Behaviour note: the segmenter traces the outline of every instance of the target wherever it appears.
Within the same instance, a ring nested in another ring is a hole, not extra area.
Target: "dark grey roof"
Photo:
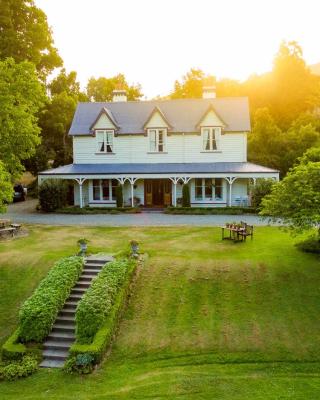
[[[141,163],[105,164],[72,164],[59,167],[55,169],[47,170],[40,173],[40,175],[82,175],[109,174],[113,175],[120,174],[180,174],[203,173],[276,173],[279,171],[262,166],[250,163],[243,162],[219,162],[215,163]]]
[[[113,117],[119,126],[118,134],[127,134],[144,133],[143,127],[153,110],[158,107],[172,127],[172,132],[195,132],[198,130],[197,125],[211,105],[217,113],[226,124],[225,131],[250,131],[250,122],[248,100],[246,97],[231,97],[229,98],[201,99],[184,99],[172,100],[144,101],[114,102],[79,103],[77,107],[69,133],[69,135],[87,135],[91,133],[90,128],[103,108],[106,108]]]

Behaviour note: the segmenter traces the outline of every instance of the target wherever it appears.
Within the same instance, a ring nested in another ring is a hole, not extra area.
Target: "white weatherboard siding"
[[[202,120],[200,125],[206,127],[204,126],[219,127],[224,126],[224,122],[219,118],[213,110],[210,110]]]
[[[155,112],[151,117],[147,124],[145,126],[146,129],[151,128],[167,128],[168,126],[168,125],[164,120],[160,113],[159,112]]]
[[[93,129],[115,129],[116,127],[114,125],[107,116],[106,114],[102,114],[98,120],[93,127]]]
[[[141,135],[119,135],[114,138],[114,153],[110,154],[106,153],[97,154],[97,141],[95,137],[90,136],[74,137],[73,142],[74,163],[79,164],[93,164],[108,163],[112,164],[121,163],[152,163],[207,162],[246,162],[246,133],[229,133],[221,135],[219,142],[219,151],[209,152],[203,152],[202,136],[195,134],[169,134],[167,138],[166,153],[149,153],[149,142],[148,137]]]

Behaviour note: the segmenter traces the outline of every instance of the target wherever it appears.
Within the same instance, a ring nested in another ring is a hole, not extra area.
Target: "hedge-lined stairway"
[[[60,368],[64,365],[65,361],[69,354],[69,350],[75,339],[75,316],[77,305],[79,301],[90,286],[92,280],[101,270],[104,265],[113,259],[110,257],[98,258],[93,256],[86,258],[83,270],[77,282],[71,291],[70,295],[66,301],[63,308],[59,313],[53,325],[52,330],[45,340],[43,347],[43,359],[40,365],[41,367]]]

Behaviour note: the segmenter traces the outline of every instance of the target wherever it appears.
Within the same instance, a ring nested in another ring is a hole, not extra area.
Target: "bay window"
[[[165,152],[166,140],[166,129],[150,129],[148,130],[149,140],[149,151],[152,152],[156,152],[158,153]]]
[[[111,130],[98,130],[96,131],[97,145],[97,152],[100,153],[113,153],[113,144],[114,132]]]
[[[95,179],[92,181],[93,197],[93,201],[101,201],[108,202],[115,201],[116,199],[116,188],[118,185],[118,181],[114,179]]]
[[[223,200],[223,182],[222,178],[196,178],[195,181],[195,201],[219,201]]]
[[[220,128],[216,127],[204,127],[206,128],[202,128],[202,137],[203,145],[202,147],[203,151],[213,151],[218,150],[218,142],[220,134]]]

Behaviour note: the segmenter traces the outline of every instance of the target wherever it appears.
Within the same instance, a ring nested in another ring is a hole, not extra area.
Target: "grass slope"
[[[276,228],[265,227],[256,229],[254,240],[236,244],[220,240],[219,228],[82,228],[77,231],[70,227],[57,228],[32,226],[29,237],[0,244],[0,278],[3,283],[0,298],[0,332],[2,340],[15,328],[18,306],[28,296],[56,259],[76,251],[75,242],[79,236],[90,238],[92,251],[105,251],[116,252],[125,249],[129,240],[133,238],[142,243],[142,249],[151,256],[139,274],[129,306],[123,318],[111,355],[91,377],[66,376],[60,371],[42,370],[34,376],[17,382],[0,384],[3,399],[19,399],[22,395],[26,399],[134,399],[167,397],[171,399],[313,399],[319,397],[320,389],[320,321],[318,314],[320,299],[320,261],[316,256],[301,253],[293,247],[293,239]]]

